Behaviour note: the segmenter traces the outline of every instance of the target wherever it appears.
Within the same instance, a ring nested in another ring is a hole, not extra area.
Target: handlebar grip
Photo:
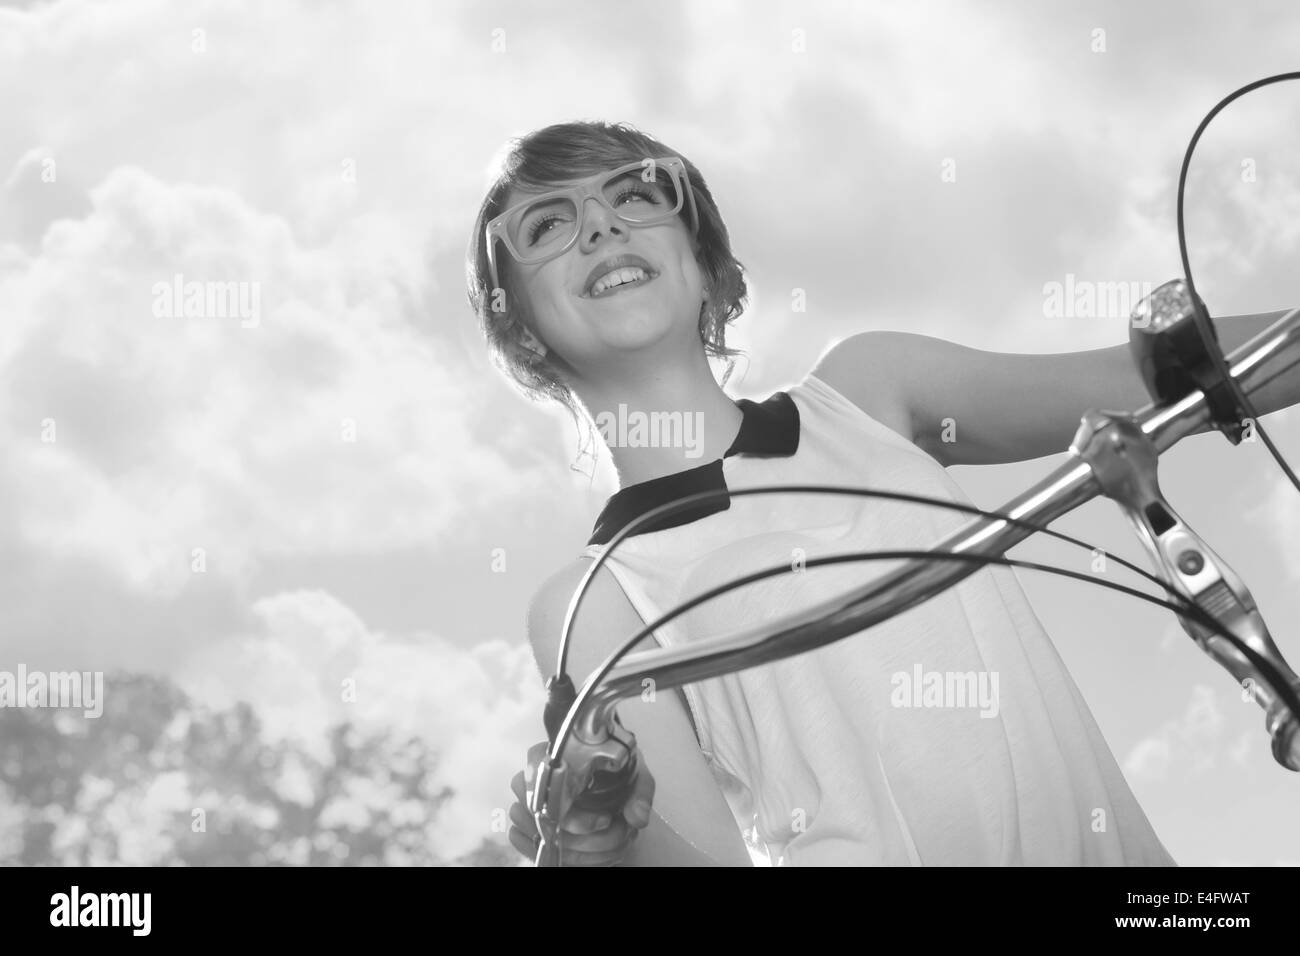
[[[580,778],[573,778],[566,782],[556,781],[558,801],[552,808],[552,813],[564,813],[567,798],[569,809],[576,808],[600,814],[617,815],[635,791],[639,767],[635,737],[624,729],[615,712],[606,733],[597,742],[568,738],[565,759],[572,759],[575,768],[591,768],[585,789],[573,797],[571,786],[576,786]],[[565,675],[551,677],[546,684],[547,701],[543,719],[550,743],[554,745],[563,722],[574,703],[576,696],[570,677]],[[564,766],[561,762],[556,768],[564,775]]]
[[[634,791],[638,775],[639,763],[637,753],[633,749],[624,765],[617,770],[593,770],[591,783],[574,801],[574,806],[585,811],[615,815],[621,812]]]
[[[1300,771],[1300,721],[1287,707],[1275,705],[1276,712],[1268,715],[1267,725],[1272,739],[1272,752],[1276,762],[1293,771]]]

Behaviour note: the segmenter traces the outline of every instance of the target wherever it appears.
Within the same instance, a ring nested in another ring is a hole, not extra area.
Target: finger
[[[561,866],[614,866],[625,859],[633,844],[639,831],[627,829],[628,838],[621,844],[609,849],[576,848],[570,845],[575,838],[564,834],[560,840]],[[513,827],[508,834],[511,843],[523,856],[535,861],[537,853],[538,841]]]
[[[536,860],[537,844],[535,836],[526,834],[513,826],[508,833],[509,842],[519,853],[531,861]]]
[[[575,807],[568,812],[561,825],[561,829],[571,834],[579,835],[594,834],[609,828],[614,822],[613,815],[607,812],[586,810]]]
[[[609,827],[596,833],[579,835],[567,832],[561,834],[560,844],[564,850],[582,853],[600,854],[616,851],[626,847],[633,839],[632,834],[636,832],[626,821],[619,819]]]
[[[539,762],[549,749],[550,745],[548,741],[544,740],[534,744],[528,749],[527,762],[531,764],[535,764]]]
[[[639,769],[633,795],[624,807],[624,816],[628,823],[637,828],[643,828],[649,824],[655,789],[655,782],[653,776],[643,764]]]
[[[611,866],[621,861],[626,856],[627,848],[621,846],[610,850],[592,851],[571,848],[561,843],[561,861],[563,866]],[[508,833],[509,842],[522,856],[531,861],[536,861],[538,841],[513,826]]]
[[[516,802],[510,808],[508,816],[511,823],[531,839],[536,838],[537,832],[534,818],[525,805]]]
[[[626,847],[615,851],[592,853],[567,850],[562,850],[562,865],[567,866],[612,866],[622,861],[626,855]]]
[[[545,740],[531,746],[527,752],[524,785],[530,791],[536,778],[536,769],[538,764],[546,758],[549,745]]]
[[[573,808],[561,824],[561,829],[571,834],[582,835],[599,832],[611,826],[614,821],[612,814]],[[509,808],[509,820],[526,832],[537,834],[534,816],[524,801],[518,801]]]
[[[520,803],[527,803],[527,797],[525,783],[525,775],[522,770],[515,774],[510,783],[511,789],[515,797]]]
[[[561,830],[576,835],[583,835],[600,832],[611,826],[614,821],[612,815],[578,810],[571,811],[562,823]],[[535,819],[532,813],[524,803],[516,802],[510,808],[508,816],[511,823],[528,833],[535,835],[537,831]]]

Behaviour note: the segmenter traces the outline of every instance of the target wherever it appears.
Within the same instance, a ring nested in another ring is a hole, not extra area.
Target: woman
[[[587,549],[538,588],[529,612],[529,636],[543,677],[552,674],[565,609],[581,577],[615,532],[642,512],[700,489],[822,482],[909,491],[970,503],[944,466],[1021,460],[1063,451],[1087,407],[1140,407],[1148,400],[1125,346],[1074,354],[1017,355],[982,352],[924,336],[878,332],[857,334],[829,348],[801,382],[762,401],[732,400],[714,377],[709,358],[731,356],[724,334],[747,300],[743,270],[704,178],[679,152],[625,124],[574,122],[539,129],[515,144],[475,223],[468,264],[470,298],[496,360],[525,393],[558,401],[598,422],[621,484],[596,521]],[[571,813],[562,824],[564,865],[748,865],[755,853],[783,865],[936,864],[1175,865],[1133,796],[1086,705],[1008,568],[988,567],[918,608],[816,652],[620,705],[620,716],[641,750],[640,786],[620,814]],[[873,499],[792,494],[736,499],[661,522],[627,538],[593,581],[571,635],[570,670],[577,686],[618,643],[682,601],[741,574],[788,560],[797,571],[731,592],[676,619],[653,636],[664,647],[735,631],[847,590],[893,565],[844,565],[801,571],[801,559],[853,550],[927,547],[967,519],[959,512]],[[531,859],[537,838],[523,792],[545,744],[536,745],[514,782],[511,843]],[[1221,340],[1229,350],[1273,321],[1276,312],[1222,325]],[[1265,395],[1260,410],[1280,407],[1280,395]]]

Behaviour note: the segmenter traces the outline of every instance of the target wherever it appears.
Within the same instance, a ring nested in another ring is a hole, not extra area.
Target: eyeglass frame
[[[700,223],[690,177],[683,160],[675,155],[636,161],[598,173],[565,187],[528,197],[492,219],[485,227],[486,251],[494,290],[500,288],[496,253],[496,241],[503,242],[512,258],[518,263],[524,263],[505,229],[507,220],[522,208],[543,200],[566,198],[573,199],[578,210],[577,226],[569,240],[559,248],[539,258],[530,260],[526,264],[539,265],[563,254],[570,249],[582,234],[587,198],[594,198],[620,221],[635,227],[660,225],[680,213],[684,205],[689,202],[693,235],[698,235]],[[672,177],[678,196],[678,203],[671,213],[647,223],[625,219],[594,186],[637,168],[645,168],[647,163],[667,169]]]

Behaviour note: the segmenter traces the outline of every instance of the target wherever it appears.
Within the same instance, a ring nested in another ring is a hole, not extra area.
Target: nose
[[[605,232],[618,236],[626,237],[628,226],[611,213],[609,209],[593,197],[588,196],[583,205],[580,223],[580,244],[585,250],[594,246],[600,233]]]

